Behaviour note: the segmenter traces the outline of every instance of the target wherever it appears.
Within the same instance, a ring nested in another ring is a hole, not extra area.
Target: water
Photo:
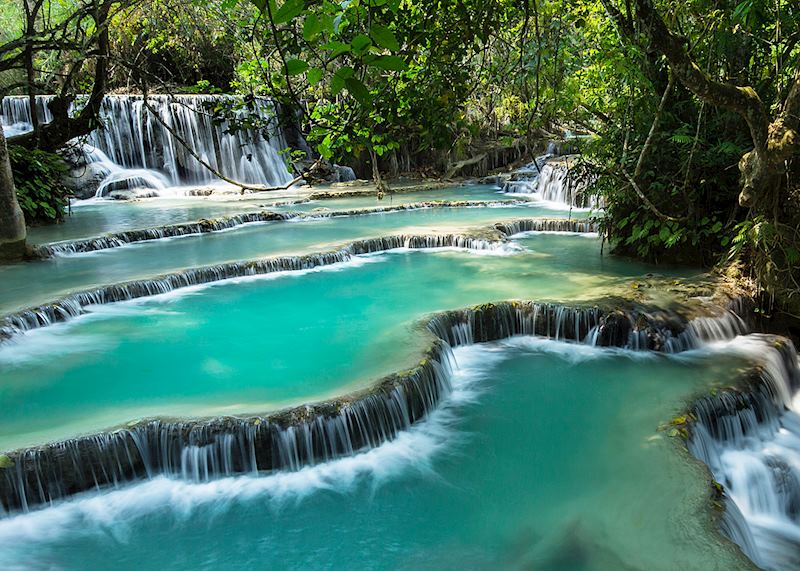
[[[596,209],[602,206],[602,199],[586,192],[592,177],[579,177],[575,170],[575,161],[568,158],[560,158],[547,154],[534,159],[535,161],[513,172],[510,180],[506,181],[502,188],[503,192],[511,196],[527,196],[540,202],[553,204]]]
[[[25,263],[0,267],[0,280],[3,284],[0,294],[0,312],[8,312],[52,300],[71,291],[165,273],[196,266],[282,254],[294,254],[329,250],[334,245],[355,239],[399,233],[429,233],[433,230],[454,232],[487,225],[495,221],[540,216],[552,216],[552,211],[524,206],[509,208],[431,209],[298,222],[280,222],[240,226],[229,231],[164,240],[144,242],[89,254],[55,258],[35,263]]]
[[[136,201],[93,200],[73,201],[72,214],[66,218],[62,224],[29,228],[28,238],[30,243],[39,244],[92,237],[103,234],[187,222],[205,218],[213,218],[266,208],[278,211],[344,210],[439,200],[505,200],[510,198],[499,193],[496,188],[487,186],[454,186],[443,189],[395,194],[392,198],[379,201],[373,196],[342,198],[304,202],[312,191],[295,189],[243,195],[227,194],[221,196],[141,199]],[[552,209],[553,217],[564,211]]]
[[[0,366],[4,371],[2,401],[8,411],[0,421],[0,450],[97,430],[149,415],[186,416],[267,412],[286,405],[332,396],[369,384],[382,375],[405,367],[420,350],[419,334],[412,326],[426,313],[499,299],[595,299],[617,288],[628,288],[627,280],[652,268],[599,254],[598,239],[544,234],[519,239],[518,244],[529,250],[512,256],[459,252],[409,252],[359,258],[353,262],[314,271],[229,282],[172,293],[158,298],[98,307],[93,313],[71,322],[34,331],[0,348]],[[687,275],[687,270],[674,270],[667,275]]]
[[[328,210],[343,210],[416,203],[414,202],[446,200],[452,201],[465,200],[492,201],[507,200],[514,197],[505,196],[496,186],[488,185],[461,185],[439,189],[416,192],[397,192],[380,200],[375,197],[355,197],[326,200],[314,200],[307,203],[282,207],[278,209],[287,209],[305,211],[321,209]],[[554,213],[565,212],[565,207],[553,208]]]
[[[287,146],[277,120],[277,109],[268,99],[255,99],[247,110],[236,111],[238,115],[254,117],[264,123],[263,129],[234,131],[227,121],[216,122],[208,111],[206,106],[238,101],[230,96],[197,95],[151,96],[148,101],[157,113],[158,119],[146,108],[142,97],[133,95],[109,95],[102,101],[101,118],[105,126],[92,132],[79,150],[84,167],[75,169],[74,176],[96,185],[95,193],[99,198],[119,189],[145,195],[174,195],[177,186],[214,183],[219,179],[193,156],[164,125],[169,126],[206,164],[231,179],[241,183],[276,186],[288,183],[292,178],[280,154]],[[3,125],[8,127],[9,134],[24,132],[25,123],[30,121],[29,100],[24,97],[5,97],[0,108]],[[49,97],[37,98],[38,111],[44,122],[53,120],[47,108]]]
[[[432,418],[375,451],[296,472],[256,478],[240,476],[197,485],[164,478],[101,495],[91,494],[46,510],[0,522],[0,560],[6,568],[104,568],[243,568],[488,569],[747,569],[747,565],[732,547],[710,533],[706,516],[707,490],[700,468],[684,460],[676,443],[655,429],[678,412],[688,394],[730,377],[730,362],[700,355],[691,359],[625,353],[519,338],[504,342],[458,350],[454,394]]]
[[[755,382],[745,394],[725,393],[705,398],[695,407],[695,415],[699,420],[689,446],[693,454],[709,466],[715,478],[724,486],[729,498],[724,530],[762,568],[773,570],[793,569],[800,565],[800,413],[800,397],[797,392],[800,381],[797,358],[794,348],[774,337],[752,335],[722,346],[720,350],[732,350],[761,362],[762,366],[749,373]]]
[[[598,310],[549,309],[545,320],[564,338],[670,351],[695,347],[678,355],[605,349],[520,336],[477,346],[457,347],[452,355],[419,326],[430,313],[507,298],[587,302],[630,291],[630,282],[655,268],[602,255],[597,235],[524,233],[507,242],[463,239],[462,233],[504,221],[558,216],[585,218],[589,210],[568,207],[592,202],[557,163],[541,161],[542,173],[521,172],[503,190],[531,195],[532,203],[474,208],[445,208],[242,225],[201,235],[115,244],[109,249],[0,268],[0,309],[3,313],[104,284],[136,279],[138,284],[98,290],[33,314],[35,328],[0,341],[0,450],[31,446],[122,426],[127,428],[0,458],[0,498],[6,505],[38,511],[0,517],[0,565],[10,569],[306,567],[520,569],[747,569],[743,552],[763,568],[779,571],[800,566],[800,427],[797,358],[792,347],[771,336],[745,335],[734,318],[698,320],[681,335],[641,328],[647,314],[613,314],[597,329]],[[160,199],[121,203],[98,199],[82,202],[64,225],[31,230],[31,243],[46,243],[270,208],[308,213],[369,208],[379,203],[364,196],[309,201],[306,189],[244,196],[192,196],[214,181],[143,108],[141,98],[122,96],[105,100],[106,129],[93,133],[85,153],[100,196],[126,189]],[[278,156],[282,135],[229,134],[199,111],[209,97],[153,98],[162,119],[182,132],[199,154],[231,176],[257,185],[290,179]],[[504,320],[483,322],[475,310],[467,326],[460,311],[437,317],[433,330],[452,342],[503,336],[519,321],[518,306],[502,305]],[[692,461],[667,422],[694,405],[690,447],[726,489],[720,534],[706,468]],[[478,185],[397,195],[379,205],[436,200],[498,200],[499,187]],[[3,100],[2,124],[7,133],[23,132],[30,117],[24,99]],[[322,256],[243,264],[239,260],[330,251],[351,240],[395,235]],[[416,247],[453,244],[469,248],[383,252],[404,240]],[[689,277],[693,270],[661,267],[665,276]],[[727,390],[746,373],[748,393]],[[275,110],[263,100],[255,113],[267,119]],[[99,484],[113,488],[60,499]],[[65,307],[71,320],[48,325]],[[136,294],[147,296],[120,303],[104,303]],[[378,378],[400,370],[368,393]],[[46,98],[38,112],[47,121]],[[256,470],[291,469],[267,475]],[[267,419],[246,416],[278,412]]]

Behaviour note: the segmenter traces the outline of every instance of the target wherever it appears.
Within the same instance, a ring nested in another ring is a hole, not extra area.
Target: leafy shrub
[[[16,146],[10,146],[9,151],[18,200],[28,225],[54,223],[62,221],[68,193],[62,178],[67,168],[62,158],[56,154],[38,150],[30,150]]]

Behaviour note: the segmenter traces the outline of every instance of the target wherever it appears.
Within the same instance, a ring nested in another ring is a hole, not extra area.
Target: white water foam
[[[454,358],[457,364],[452,377],[453,391],[427,419],[402,432],[393,440],[366,452],[293,472],[282,472],[258,477],[244,476],[221,479],[203,483],[195,483],[162,477],[111,491],[84,493],[44,509],[0,520],[0,545],[9,547],[0,551],[0,564],[5,568],[21,568],[20,557],[36,549],[36,545],[70,538],[109,534],[122,539],[137,521],[167,509],[171,517],[184,521],[191,519],[200,507],[214,512],[227,510],[232,503],[260,501],[271,511],[302,500],[322,490],[347,495],[357,486],[367,485],[374,489],[407,474],[416,474],[426,478],[439,478],[431,464],[437,455],[456,452],[469,435],[459,430],[462,408],[476,402],[481,393],[480,383],[496,363],[506,358],[508,354],[489,346],[469,346],[454,349]]]
[[[629,359],[639,361],[651,361],[672,358],[667,354],[649,351],[638,351],[616,347],[604,347],[580,343],[550,339],[542,337],[519,335],[505,339],[493,344],[502,350],[506,351],[510,349],[514,350],[555,355],[571,364],[577,364],[585,362],[622,356]]]
[[[745,410],[739,413],[748,430],[741,428],[738,421],[725,423],[726,437],[721,440],[712,437],[702,424],[696,427],[696,433],[689,446],[693,453],[707,464],[715,479],[722,483],[734,506],[728,505],[726,517],[735,519],[736,536],[731,536],[758,566],[773,571],[787,571],[800,566],[800,448],[800,393],[791,394],[792,389],[787,376],[793,374],[785,368],[782,355],[771,345],[773,338],[759,335],[738,336],[731,341],[711,343],[693,354],[729,354],[743,357],[761,365],[763,378],[772,380],[770,387],[776,401],[787,407],[777,417],[767,411],[771,418],[759,420],[753,411]],[[693,358],[690,353],[683,358]]]
[[[568,231],[546,230],[534,230],[521,232],[508,236],[509,239],[519,239],[541,235],[556,235],[582,237],[592,239],[598,239],[600,236],[598,232],[576,232]]]

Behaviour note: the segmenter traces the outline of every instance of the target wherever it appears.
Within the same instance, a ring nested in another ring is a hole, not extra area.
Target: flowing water
[[[160,121],[134,96],[114,96],[104,102],[105,125],[82,149],[100,198],[78,202],[64,225],[31,229],[30,238],[50,259],[0,267],[0,314],[45,304],[0,320],[0,452],[0,500],[10,511],[0,515],[0,567],[11,569],[164,568],[571,569],[751,569],[788,570],[800,567],[800,374],[793,346],[775,337],[750,334],[733,314],[695,320],[680,333],[650,314],[579,305],[638,288],[655,271],[666,277],[690,277],[697,270],[649,266],[604,255],[584,205],[595,204],[560,161],[542,157],[501,186],[473,185],[395,194],[382,201],[355,193],[370,187],[336,188],[319,200],[307,188],[238,196],[219,186],[162,125],[171,125],[207,161],[240,181],[275,186],[291,179],[280,158],[284,135],[274,123],[261,132],[231,133],[203,113],[212,96],[151,99]],[[4,98],[0,120],[7,135],[31,128],[27,99]],[[463,312],[441,313],[491,300],[551,300],[572,305],[505,304]],[[671,420],[691,409],[687,451]],[[278,110],[265,99],[252,112],[269,124]],[[131,191],[142,199],[126,203],[101,197]],[[724,489],[713,499],[707,468]],[[37,100],[39,116],[49,121],[46,96]],[[436,200],[459,201],[458,207],[432,204]]]
[[[193,484],[163,477],[117,491],[90,495],[38,512],[0,522],[0,561],[9,567],[76,569],[102,567],[112,562],[116,568],[231,568],[264,567],[272,569],[326,568],[405,569],[745,569],[747,563],[711,533],[704,514],[707,493],[700,469],[677,453],[679,445],[655,429],[677,412],[687,394],[730,376],[730,363],[699,356],[693,359],[642,355],[519,338],[504,342],[456,350],[457,371],[452,395],[430,419],[371,452],[290,473],[255,478],[246,476]]]
[[[556,299],[560,301],[599,298],[652,268],[602,255],[598,238],[540,234],[515,240],[524,251],[470,252],[402,252],[368,256],[307,272],[291,272],[222,282],[210,287],[183,289],[163,296],[98,307],[77,320],[31,332],[0,347],[0,365],[6,370],[2,396],[8,410],[0,421],[0,450],[97,430],[149,415],[185,416],[266,412],[282,406],[340,394],[405,366],[421,348],[413,325],[427,313],[497,299]],[[687,275],[687,270],[674,270],[671,275]]]
[[[52,300],[73,290],[150,276],[191,267],[290,253],[294,254],[329,250],[334,245],[354,239],[402,233],[456,232],[486,225],[496,221],[552,215],[554,211],[533,206],[516,206],[507,208],[426,209],[371,215],[291,222],[276,222],[239,226],[224,232],[144,242],[83,255],[59,257],[35,263],[25,263],[0,267],[0,280],[4,284],[0,294],[0,311],[6,312]]]
[[[148,99],[152,112],[145,106],[144,97],[132,95],[111,95],[104,99],[101,112],[103,127],[92,132],[85,143],[79,144],[83,168],[75,168],[75,177],[82,178],[88,176],[97,178],[96,196],[101,197],[115,190],[128,190],[147,196],[151,194],[169,196],[181,195],[180,185],[214,184],[218,179],[179,142],[184,141],[207,165],[237,182],[275,186],[289,182],[292,178],[280,154],[287,146],[278,123],[276,107],[269,100],[255,99],[246,113],[263,121],[263,127],[258,130],[236,130],[228,120],[218,121],[210,114],[209,107],[223,103],[235,104],[239,101],[231,97],[202,95],[152,96]],[[28,99],[24,97],[4,97],[0,109],[3,127],[10,135],[30,129],[31,114]],[[53,119],[48,109],[49,97],[38,97],[37,104],[39,116],[45,123]],[[235,111],[240,116],[246,111]]]
[[[280,211],[309,211],[321,209],[334,211],[389,206],[393,204],[410,204],[416,202],[446,200],[484,200],[488,201],[509,200],[497,188],[486,185],[454,186],[438,190],[398,193],[379,202],[374,196],[339,198],[324,200],[308,200],[309,191],[290,190],[238,196],[228,194],[210,197],[154,198],[135,201],[91,200],[73,201],[73,212],[62,224],[29,228],[30,243],[37,244],[92,237],[111,232],[117,232],[193,221],[205,218],[215,218],[250,211],[265,209]],[[564,212],[563,208],[548,208],[554,217]],[[348,189],[335,189],[341,192]]]

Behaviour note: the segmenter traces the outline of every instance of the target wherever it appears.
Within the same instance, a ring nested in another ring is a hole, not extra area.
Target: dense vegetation
[[[9,147],[9,153],[19,204],[29,225],[52,223],[63,220],[69,192],[64,183],[64,178],[67,168],[62,158],[57,154],[35,149],[31,150],[16,146]]]
[[[783,308],[800,315],[800,238],[798,234],[797,131],[800,112],[800,5],[792,0],[568,0],[352,0],[344,2],[291,0],[214,0],[203,3],[180,0],[24,0],[1,1],[0,93],[59,93],[56,121],[13,143],[49,151],[97,127],[97,99],[111,90],[235,92],[244,95],[243,106],[261,94],[299,109],[308,140],[324,157],[362,168],[367,165],[382,186],[381,174],[413,170],[452,176],[486,155],[511,160],[535,153],[544,140],[563,137],[567,131],[585,135],[571,143],[599,177],[595,189],[606,203],[604,224],[610,240],[622,252],[659,261],[743,261],[767,293],[778,298]],[[82,112],[70,117],[65,109],[81,93]]]

